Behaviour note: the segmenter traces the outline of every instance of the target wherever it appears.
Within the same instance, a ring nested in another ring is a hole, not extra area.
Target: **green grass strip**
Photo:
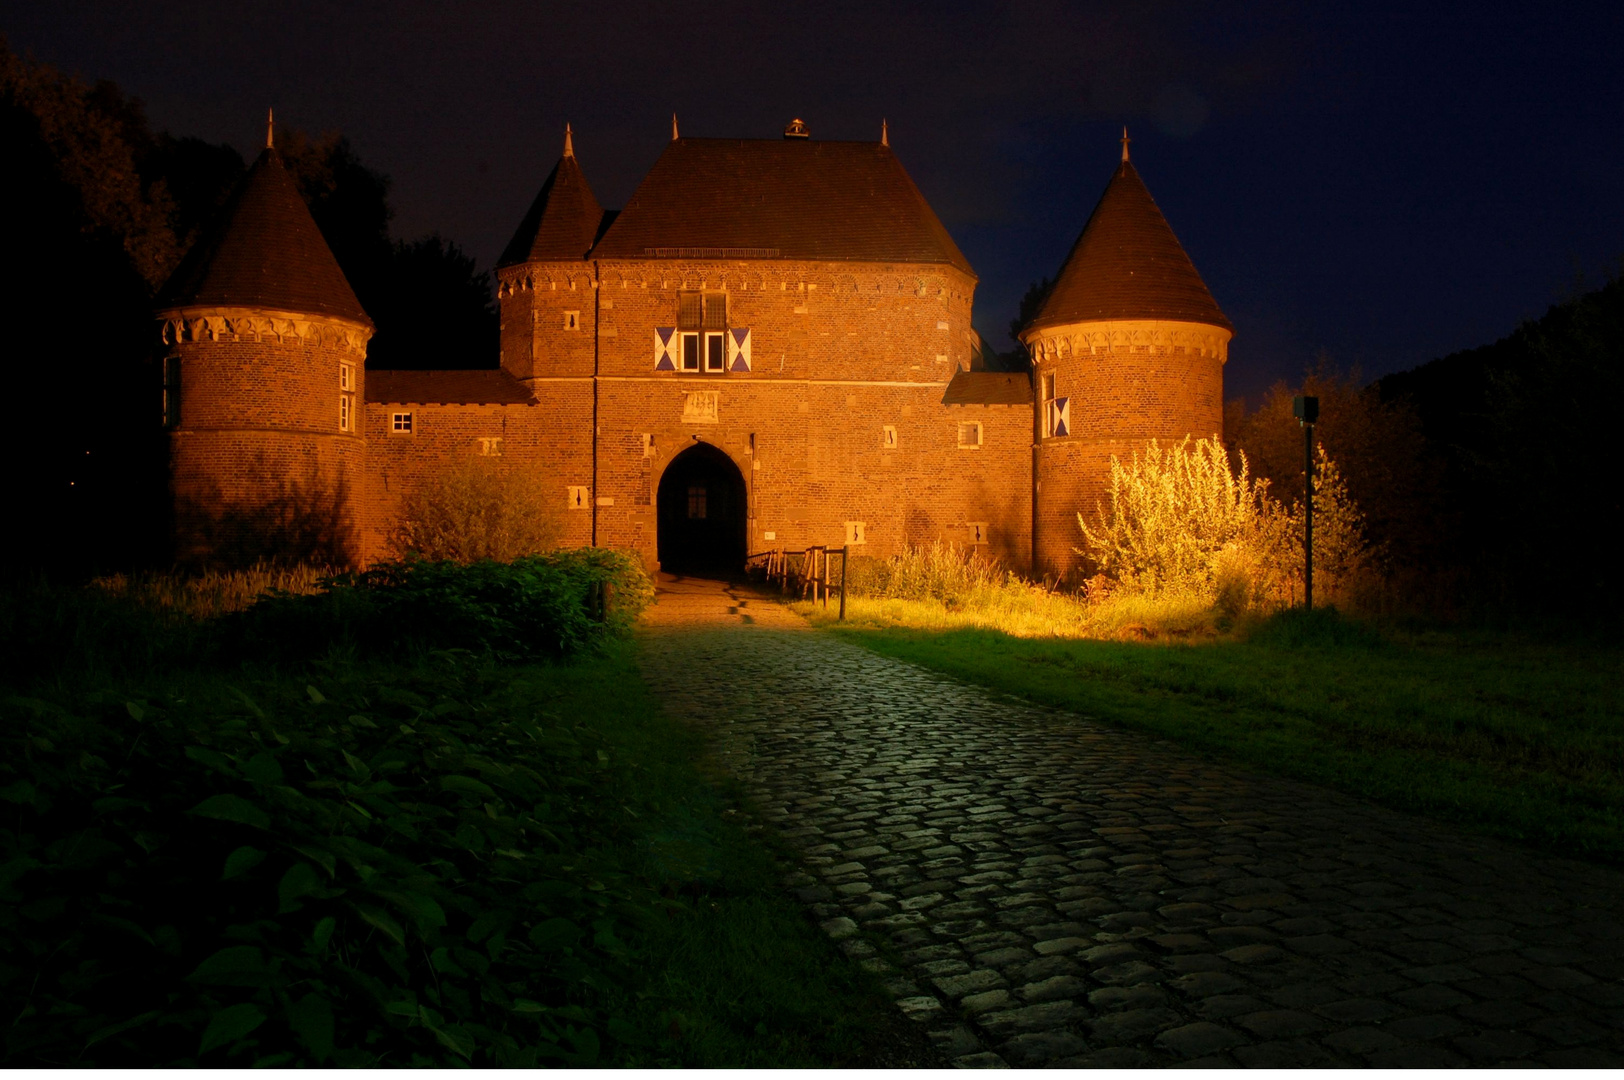
[[[1610,645],[1542,644],[1503,636],[1435,633],[1383,638],[1365,630],[1296,634],[1287,620],[1240,640],[1174,645],[1015,637],[990,629],[925,630],[878,624],[823,624],[826,630],[877,652],[1002,692],[1160,738],[1264,771],[1317,783],[1403,810],[1429,815],[1562,854],[1624,862],[1624,684],[1624,651]]]

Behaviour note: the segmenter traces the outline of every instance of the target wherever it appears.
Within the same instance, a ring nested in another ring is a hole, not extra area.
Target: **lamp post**
[[[1313,610],[1313,556],[1312,551],[1313,529],[1313,505],[1314,483],[1313,432],[1319,411],[1317,396],[1298,396],[1293,398],[1293,411],[1305,434],[1305,610]]]

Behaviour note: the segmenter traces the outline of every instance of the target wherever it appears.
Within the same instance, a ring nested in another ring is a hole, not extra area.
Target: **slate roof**
[[[536,399],[523,384],[503,369],[478,369],[474,370],[368,370],[365,375],[365,397],[370,404],[537,404]]]
[[[1233,330],[1130,161],[1122,161],[1062,267],[1054,287],[1030,328],[1104,319],[1157,319],[1203,323]]]
[[[973,276],[971,267],[889,147],[877,142],[681,138],[672,140],[591,253],[593,258],[761,258],[947,264]]]
[[[949,382],[942,400],[943,405],[1030,405],[1033,400],[1033,391],[1029,374],[1025,372],[1007,372],[959,369]]]
[[[572,260],[585,258],[605,223],[606,214],[596,199],[573,152],[566,152],[552,170],[497,264],[501,267],[532,261]]]
[[[190,250],[157,296],[159,310],[196,306],[249,306],[336,317],[372,326],[275,149],[264,150],[200,240]]]

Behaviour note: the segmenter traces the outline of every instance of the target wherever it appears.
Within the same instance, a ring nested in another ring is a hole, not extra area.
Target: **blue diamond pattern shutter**
[[[662,371],[676,371],[675,356],[678,338],[674,327],[667,328],[655,328],[655,342],[654,346],[655,370]]]
[[[751,332],[749,328],[732,328],[729,333],[729,370],[735,372],[749,372],[751,368]]]

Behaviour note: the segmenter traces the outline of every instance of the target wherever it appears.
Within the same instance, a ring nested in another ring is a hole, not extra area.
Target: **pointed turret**
[[[267,145],[203,238],[192,248],[158,295],[158,311],[205,307],[247,307],[338,318],[373,327],[275,149]]]
[[[1032,329],[1098,320],[1145,319],[1203,323],[1233,330],[1128,157],[1128,140],[1124,129],[1122,160],[1062,267],[1046,303],[1030,325]]]
[[[1233,330],[1130,161],[1127,129],[1123,130],[1120,162],[1056,278],[1055,284],[1037,316],[1019,334],[1032,357],[1038,442],[1034,463],[1033,526],[1034,573],[1086,577],[1097,570],[1076,549],[1077,516],[1105,500],[1113,459],[1127,461],[1154,439],[1173,444],[1183,439],[1222,436],[1223,369]]]
[[[583,258],[596,239],[604,214],[589,185],[574,153],[572,134],[567,125],[563,154],[548,177],[498,263],[498,268],[530,262]]]

